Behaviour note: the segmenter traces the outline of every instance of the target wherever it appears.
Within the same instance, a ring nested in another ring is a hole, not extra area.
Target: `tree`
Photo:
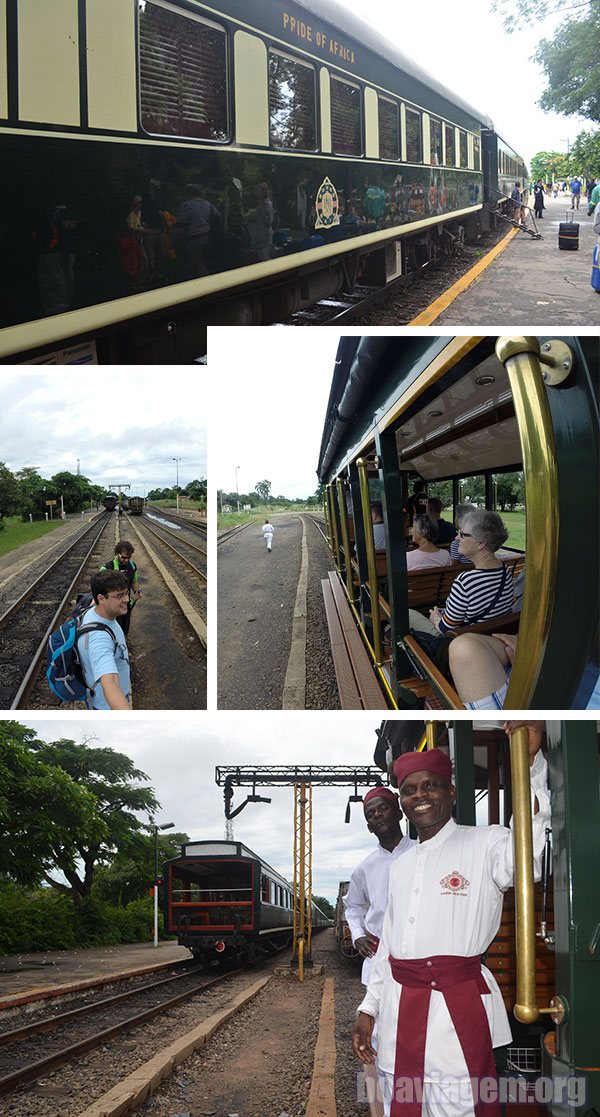
[[[553,152],[539,152],[532,157],[531,166],[531,176],[534,181],[541,179],[544,183],[551,182],[555,179],[560,180],[567,179],[570,175],[570,165],[571,161],[565,153]]]
[[[196,479],[188,484],[184,489],[184,493],[192,500],[196,501],[205,500],[207,495],[207,483],[206,479]]]
[[[90,895],[96,867],[99,862],[111,862],[117,853],[128,853],[134,846],[136,838],[144,829],[144,825],[137,816],[138,812],[144,812],[152,818],[159,805],[151,787],[138,785],[148,777],[135,767],[131,759],[124,754],[102,747],[91,747],[88,743],[78,744],[71,740],[63,739],[49,744],[38,741],[32,742],[31,747],[41,762],[60,768],[94,797],[98,817],[104,825],[102,832],[81,830],[73,834],[70,841],[56,851],[55,866],[66,878],[69,888],[46,874],[46,878],[52,886],[70,895],[77,906]]]
[[[524,478],[523,473],[519,472],[497,474],[495,479],[497,488],[497,500],[501,511],[504,512],[508,506],[511,511],[518,504],[524,503]]]
[[[88,478],[68,471],[63,471],[53,476],[51,480],[59,494],[63,497],[64,508],[65,512],[77,512],[83,509],[87,500],[89,500],[90,482]]]
[[[56,867],[60,858],[77,859],[77,835],[85,834],[94,843],[102,842],[108,833],[106,824],[98,814],[95,796],[57,764],[44,761],[37,753],[35,733],[14,721],[5,721],[0,724],[0,874],[26,886],[37,885],[43,880],[51,882],[48,874]]]
[[[4,462],[0,462],[0,517],[13,515],[18,511],[20,496],[18,482],[13,474]]]
[[[255,491],[263,502],[264,503],[268,503],[270,498],[271,482],[267,480],[259,481],[255,486]]]
[[[136,834],[127,853],[118,852],[109,865],[99,865],[95,876],[94,895],[101,899],[120,906],[145,897],[154,879],[155,859],[154,834]],[[190,839],[185,833],[171,832],[158,834],[158,856],[159,872],[164,862],[179,855],[181,846]]]
[[[571,161],[578,170],[588,178],[593,175],[596,179],[600,177],[600,131],[592,132],[581,131],[577,136],[571,148]]]
[[[335,914],[335,909],[329,900],[325,897],[313,895],[312,900],[323,912],[328,918],[333,919]]]
[[[542,93],[539,103],[543,109],[571,115],[578,114],[600,122],[600,68],[597,63],[600,46],[600,0],[571,0],[566,5],[558,0],[525,0],[518,8],[509,0],[493,0],[491,10],[502,14],[504,29],[511,34],[525,23],[537,22],[549,15],[560,13],[567,16],[552,38],[542,39],[534,56],[544,71],[549,85]]]

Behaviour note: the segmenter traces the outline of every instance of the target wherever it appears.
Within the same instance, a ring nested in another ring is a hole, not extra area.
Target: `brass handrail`
[[[340,571],[340,557],[336,515],[335,514],[335,501],[334,484],[332,483],[327,486],[328,502],[329,500],[330,522],[331,545],[337,570]]]
[[[505,367],[510,383],[521,445],[526,495],[526,555],[524,596],[515,657],[505,703],[505,709],[528,709],[538,680],[549,632],[555,594],[559,530],[559,497],[557,460],[553,424],[544,381],[539,340],[534,337],[502,337],[497,340],[496,354]]]
[[[537,1005],[535,974],[536,953],[534,875],[533,868],[533,843],[529,754],[527,729],[521,726],[510,734],[510,750],[513,808],[515,904],[515,924],[517,967],[517,995],[513,1011],[516,1019],[525,1024],[534,1023],[542,1013],[552,1015],[557,1013],[557,1004],[542,1009]]]
[[[346,582],[348,595],[351,600],[353,599],[353,590],[351,556],[351,552],[347,509],[345,497],[344,484],[341,478],[337,478],[337,482],[338,502],[345,562]]]
[[[368,481],[368,463],[366,459],[358,458],[356,464],[359,478],[361,499],[361,506],[363,521],[367,562],[368,580],[370,592],[371,613],[373,632],[373,642],[376,666],[381,667],[383,655],[380,626],[379,599],[377,581],[376,558]]]

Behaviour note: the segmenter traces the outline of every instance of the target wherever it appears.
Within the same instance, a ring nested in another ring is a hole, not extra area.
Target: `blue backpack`
[[[77,647],[77,640],[87,633],[100,630],[110,633],[116,650],[117,642],[115,635],[110,626],[100,621],[83,624],[83,613],[94,603],[91,593],[79,596],[72,616],[50,635],[48,640],[46,677],[50,688],[62,702],[70,702],[83,701],[90,689],[86,685]]]

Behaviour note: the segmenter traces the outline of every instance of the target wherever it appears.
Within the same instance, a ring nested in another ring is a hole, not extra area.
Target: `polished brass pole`
[[[343,546],[347,590],[350,600],[353,600],[353,591],[352,570],[351,557],[352,559],[349,531],[348,517],[346,504],[344,484],[341,478],[337,478],[337,484],[338,500]]]
[[[373,633],[373,643],[376,665],[381,667],[383,654],[380,625],[379,601],[377,581],[376,558],[373,533],[373,529],[368,481],[368,464],[365,459],[359,458],[356,463],[359,477],[363,523],[364,528],[369,590],[370,596]]]
[[[437,723],[438,722],[430,721],[426,721],[426,746],[427,750],[435,748],[437,743]]]
[[[515,916],[517,967],[517,1001],[514,1007],[514,1015],[521,1023],[533,1023],[539,1015],[536,999],[535,976],[535,913],[532,824],[528,734],[526,728],[518,728],[510,735],[510,750],[512,781],[515,879]]]

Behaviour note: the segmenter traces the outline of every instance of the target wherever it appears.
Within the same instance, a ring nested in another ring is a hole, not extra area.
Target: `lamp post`
[[[153,827],[154,837],[154,944],[154,948],[158,947],[158,896],[159,888],[158,857],[158,835],[159,831],[163,831],[174,827],[175,823],[167,823],[160,825],[155,824]]]
[[[235,471],[236,486],[237,502],[237,511],[239,514],[240,510],[239,491],[238,474],[240,466],[234,467]]]
[[[174,457],[172,460],[176,462],[176,506],[177,512],[179,509],[179,472],[178,470],[179,462],[183,459]]]

